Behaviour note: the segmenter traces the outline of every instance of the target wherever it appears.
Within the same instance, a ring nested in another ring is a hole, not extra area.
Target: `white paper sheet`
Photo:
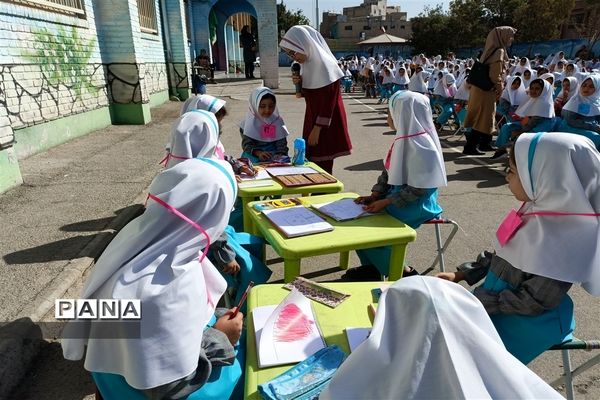
[[[367,339],[371,332],[371,328],[364,328],[347,327],[345,330],[350,349],[351,353],[362,343]]]
[[[319,330],[310,301],[310,300],[294,289],[279,305],[258,307],[252,310],[257,347],[259,367],[265,367],[300,362],[325,347],[325,343]]]
[[[272,167],[266,169],[271,175],[276,176],[290,175],[301,174],[306,174],[317,173],[319,172],[309,167]]]
[[[241,188],[246,188],[261,187],[272,186],[274,182],[273,181],[272,179],[263,179],[261,180],[248,180],[238,183],[238,187]]]
[[[243,174],[239,175],[238,176],[240,180],[244,182],[247,181],[253,181],[265,179],[271,179],[271,177],[268,172],[264,169],[260,169],[254,176],[248,176]]]

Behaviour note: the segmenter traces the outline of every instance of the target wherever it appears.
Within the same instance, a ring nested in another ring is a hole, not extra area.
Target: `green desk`
[[[269,186],[253,187],[249,187],[245,188],[238,185],[238,196],[242,200],[243,223],[245,232],[253,233],[252,221],[249,216],[246,207],[249,202],[257,200],[261,196],[267,196],[288,195],[299,194],[304,196],[313,193],[337,193],[342,192],[344,187],[342,182],[338,180],[336,183],[332,183],[320,185],[314,185],[291,187],[284,186],[273,178],[273,184]],[[303,166],[312,168],[319,172],[326,172],[313,163],[309,162]]]
[[[380,286],[382,282],[357,282],[355,283],[326,283],[325,285],[337,290],[351,294],[344,302],[334,309],[316,302],[312,301],[317,320],[327,345],[336,344],[349,354],[349,347],[344,330],[347,327],[367,327],[371,326],[366,307],[373,302],[371,293],[371,289]],[[271,379],[290,368],[292,364],[280,366],[258,369],[257,355],[252,314],[253,309],[259,306],[278,304],[291,292],[282,288],[282,284],[267,284],[254,287],[248,295],[247,338],[245,389],[244,399],[261,399],[257,389],[258,385]]]
[[[260,202],[252,202],[247,204],[245,212],[251,219],[258,234],[265,238],[279,256],[284,259],[284,281],[289,282],[300,275],[300,269],[301,259],[306,257],[336,253],[340,253],[340,268],[348,269],[349,251],[390,245],[392,249],[390,261],[389,280],[401,279],[407,244],[416,239],[416,233],[413,229],[386,213],[343,222],[337,222],[329,217],[325,219],[335,227],[333,231],[288,239],[281,234],[262,213],[256,211],[252,208],[254,204]],[[302,200],[307,204],[318,204],[349,197],[354,198],[359,195],[353,193],[338,193],[336,194],[306,197]]]

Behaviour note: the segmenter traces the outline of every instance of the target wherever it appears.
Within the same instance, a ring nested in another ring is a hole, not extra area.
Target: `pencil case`
[[[268,400],[289,400],[293,399],[304,400],[315,399],[327,385],[334,374],[347,355],[337,345],[332,345],[320,350],[314,354],[282,374],[269,381],[259,385],[258,390],[262,398]]]

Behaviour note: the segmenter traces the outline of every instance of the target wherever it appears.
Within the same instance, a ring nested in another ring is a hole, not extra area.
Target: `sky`
[[[408,19],[417,16],[427,6],[432,7],[442,3],[444,9],[448,9],[449,0],[427,0],[423,1],[417,0],[388,0],[388,6],[401,6],[401,10],[408,13]],[[318,0],[319,10],[319,20],[321,21],[323,11],[329,11],[336,12],[341,14],[344,7],[358,6],[364,2],[361,0]],[[315,4],[316,0],[283,0],[289,10],[294,10],[299,9],[311,20],[311,24],[314,24],[315,16]],[[278,4],[281,1],[277,0]]]

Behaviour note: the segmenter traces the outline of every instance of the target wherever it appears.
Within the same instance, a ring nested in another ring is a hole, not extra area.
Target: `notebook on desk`
[[[334,229],[332,225],[316,214],[304,206],[297,206],[263,211],[263,213],[271,222],[285,237],[290,238],[330,231]]]
[[[346,198],[327,203],[318,204],[314,204],[311,206],[323,214],[330,217],[339,222],[351,220],[363,217],[375,215],[376,214],[365,212],[362,204],[356,204],[352,198]]]

